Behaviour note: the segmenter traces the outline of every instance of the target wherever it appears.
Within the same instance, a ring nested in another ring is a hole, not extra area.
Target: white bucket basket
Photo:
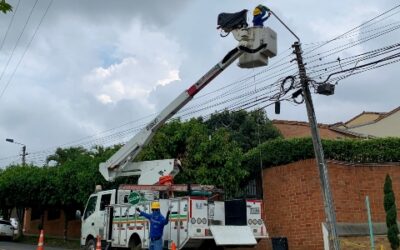
[[[252,68],[264,66],[268,65],[268,58],[271,58],[277,55],[277,33],[268,27],[251,27],[245,29],[237,30],[232,32],[236,40],[240,41],[240,43],[250,49],[257,49],[260,45],[264,44],[268,45],[265,48],[256,53],[244,53],[239,59],[238,66],[242,68]]]

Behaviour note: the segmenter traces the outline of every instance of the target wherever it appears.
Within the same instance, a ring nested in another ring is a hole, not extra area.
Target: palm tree
[[[6,0],[1,0],[0,5],[0,11],[1,11],[5,14],[10,11],[12,11],[12,6],[9,4],[4,1]]]

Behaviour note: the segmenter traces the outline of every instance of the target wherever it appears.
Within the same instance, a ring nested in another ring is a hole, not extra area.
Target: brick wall
[[[293,250],[300,249],[323,249],[323,244],[321,223],[325,220],[322,197],[318,172],[315,160],[305,160],[282,166],[264,169],[263,173],[264,185],[264,215],[270,237],[288,237],[289,249]],[[330,161],[328,165],[331,187],[335,205],[335,209],[338,222],[361,223],[367,223],[367,217],[365,203],[365,195],[369,196],[373,222],[385,222],[385,213],[383,207],[383,185],[387,172],[392,176],[394,192],[400,194],[400,165],[352,165]],[[63,231],[64,216],[62,212],[60,219],[51,221],[45,220],[44,228],[49,235],[62,237]],[[38,220],[31,221],[29,209],[26,213],[26,233],[37,234]],[[80,232],[80,221],[69,221],[68,237],[79,238]],[[260,242],[253,250],[268,250],[272,249],[271,239]],[[396,199],[400,200],[400,195]]]
[[[263,173],[264,177],[264,198],[267,229],[271,237],[288,237],[289,249],[323,249],[323,244],[321,223],[325,220],[322,197],[318,172],[315,160],[306,160],[282,166],[265,169]],[[328,162],[331,188],[335,205],[336,216],[338,222],[367,223],[367,217],[365,205],[365,196],[369,195],[373,222],[385,222],[385,213],[383,207],[383,187],[386,174],[389,173],[392,177],[395,194],[400,194],[400,165],[372,165],[368,166],[356,165],[348,165],[337,162]]]
[[[65,215],[63,211],[61,211],[60,218],[53,220],[48,220],[48,213],[46,210],[44,213],[44,220],[43,227],[46,236],[59,237],[64,237],[64,231]],[[31,209],[25,209],[24,225],[24,229],[26,234],[31,235],[38,235],[39,233],[38,227],[41,221],[41,219],[31,220]],[[80,228],[81,224],[79,220],[72,220],[68,222],[68,226],[67,239],[80,239]]]

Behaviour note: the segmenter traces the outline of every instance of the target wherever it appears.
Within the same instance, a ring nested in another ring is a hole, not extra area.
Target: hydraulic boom
[[[158,129],[184,106],[201,90],[239,57],[251,54],[251,57],[247,56],[239,61],[239,66],[243,65],[248,69],[252,61],[256,61],[255,66],[263,66],[267,64],[268,57],[273,57],[276,53],[276,33],[268,28],[252,27],[250,28],[243,28],[232,31],[234,35],[235,39],[239,41],[239,45],[227,53],[223,59],[214,66],[196,82],[172,101],[169,105],[162,110],[159,115],[155,118],[144,128],[129,141],[109,159],[105,162],[100,164],[100,172],[107,181],[111,181],[120,176],[142,175],[146,171],[148,178],[142,176],[139,180],[139,184],[153,184],[157,183],[158,177],[169,174],[173,176],[179,172],[180,162],[172,159],[156,161],[154,162],[159,167],[152,168],[153,177],[147,169],[151,166],[153,161],[140,163],[136,162],[132,162],[141,151],[144,146],[148,144]],[[263,65],[259,64],[261,59]]]

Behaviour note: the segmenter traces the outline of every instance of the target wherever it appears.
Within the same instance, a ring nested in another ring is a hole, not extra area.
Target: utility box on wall
[[[288,250],[288,242],[287,238],[283,237],[274,237],[276,238],[272,238],[272,249],[275,250]]]

